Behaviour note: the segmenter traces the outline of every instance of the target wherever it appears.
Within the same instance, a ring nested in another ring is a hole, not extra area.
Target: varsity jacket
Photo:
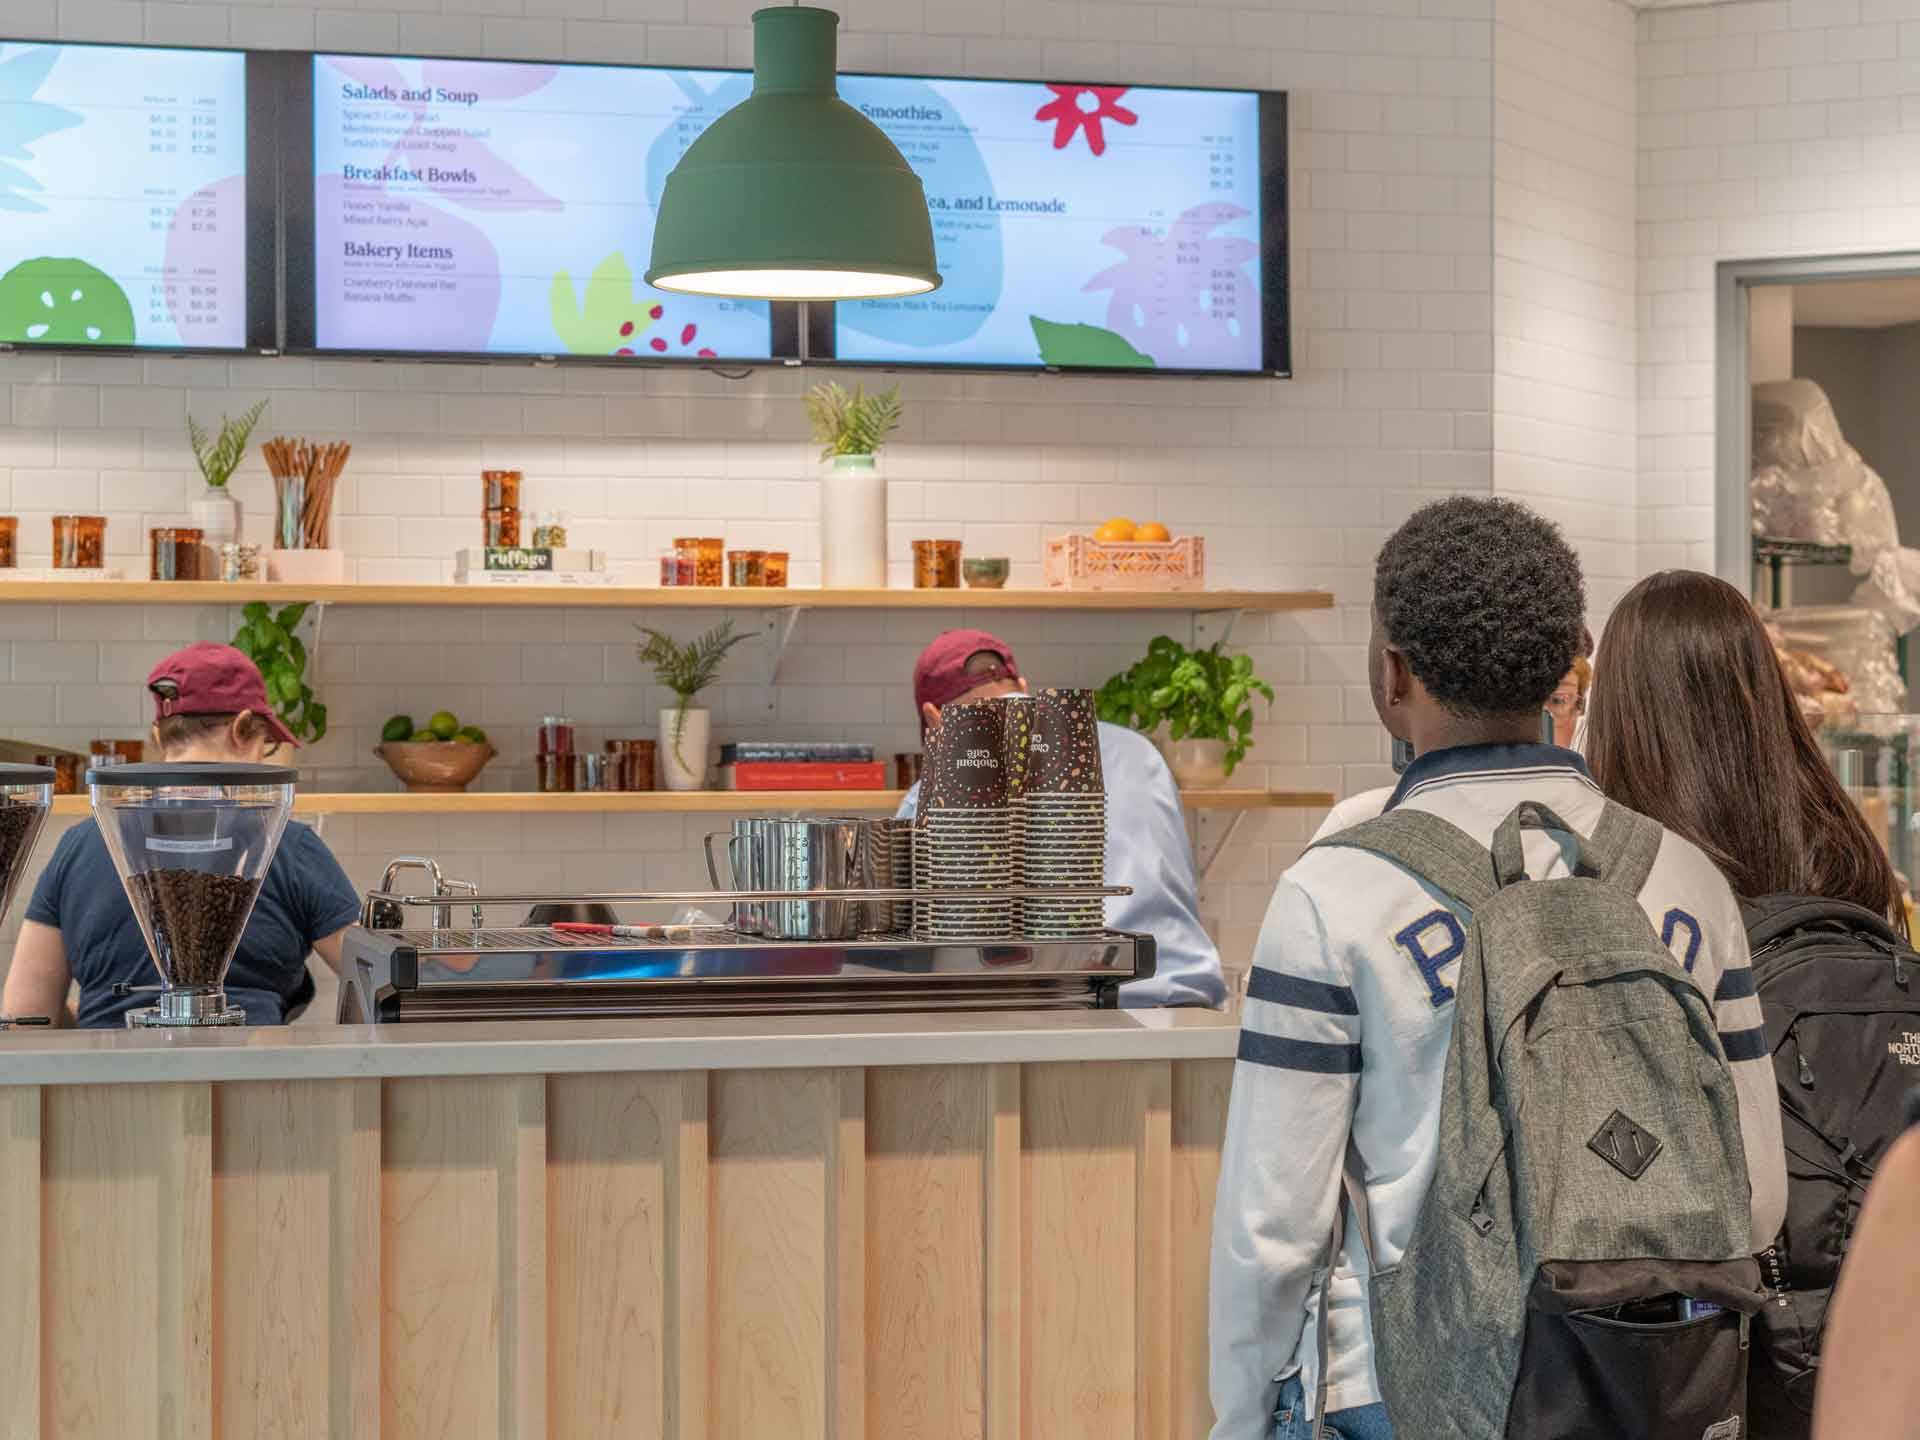
[[[1328,1269],[1344,1222],[1357,1223],[1341,1192],[1348,1159],[1367,1197],[1374,1259],[1398,1264],[1433,1177],[1443,1069],[1453,1023],[1452,984],[1465,943],[1466,911],[1456,902],[1381,856],[1338,848],[1308,851],[1280,880],[1257,943],[1244,1011],[1216,1205],[1211,1268],[1211,1383],[1216,1419],[1212,1440],[1267,1440],[1280,1383],[1298,1372],[1311,1408],[1320,1383],[1317,1275]],[[1740,912],[1724,878],[1697,847],[1669,832],[1639,900],[1659,935],[1713,1001],[1716,1024],[1736,1082],[1752,1189],[1752,1236],[1756,1252],[1773,1241],[1785,1213],[1785,1168],[1774,1082]],[[1431,811],[1488,846],[1499,825],[1522,799],[1541,801],[1582,834],[1591,833],[1605,803],[1578,754],[1532,743],[1432,751],[1413,762],[1386,805]],[[1366,1248],[1353,1242],[1342,1251],[1328,1286],[1328,1411],[1377,1402],[1366,1291]],[[1552,832],[1527,831],[1528,875],[1539,880],[1568,873],[1566,841]]]

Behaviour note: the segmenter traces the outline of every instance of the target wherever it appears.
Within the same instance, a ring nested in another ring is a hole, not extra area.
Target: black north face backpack
[[[1760,1257],[1764,1281],[1777,1293],[1756,1318],[1755,1349],[1748,1380],[1751,1440],[1806,1440],[1811,1431],[1814,1395],[1828,1303],[1875,1167],[1907,1126],[1906,1099],[1920,1078],[1920,956],[1883,916],[1846,902],[1781,894],[1743,903],[1754,977],[1776,1072],[1788,1177],[1788,1210],[1781,1237]]]

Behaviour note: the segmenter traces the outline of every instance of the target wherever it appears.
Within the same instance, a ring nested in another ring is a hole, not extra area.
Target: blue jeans
[[[1394,1440],[1385,1405],[1377,1403],[1330,1413],[1324,1433],[1326,1440]],[[1313,1422],[1304,1415],[1304,1392],[1298,1376],[1283,1383],[1278,1406],[1273,1440],[1312,1440]]]

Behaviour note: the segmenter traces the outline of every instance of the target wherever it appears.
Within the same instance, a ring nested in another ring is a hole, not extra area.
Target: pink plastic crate
[[[1186,535],[1166,542],[1101,542],[1076,532],[1046,541],[1045,576],[1048,587],[1072,590],[1198,591],[1204,588],[1204,538]]]

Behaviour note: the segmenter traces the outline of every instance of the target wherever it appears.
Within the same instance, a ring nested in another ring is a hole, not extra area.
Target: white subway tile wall
[[[1639,492],[1638,567],[1642,572],[1683,565],[1711,569],[1713,557],[1715,264],[1724,260],[1911,250],[1920,245],[1920,7],[1916,0],[1741,0],[1708,8],[1655,11],[1638,16]]]
[[[907,583],[906,539],[943,535],[1012,559],[1016,585],[1037,582],[1044,536],[1122,512],[1205,535],[1212,584],[1332,589],[1335,612],[1246,619],[1236,633],[1280,691],[1245,775],[1251,783],[1351,791],[1388,776],[1362,673],[1370,561],[1384,533],[1420,503],[1447,493],[1511,491],[1554,513],[1585,552],[1603,605],[1635,571],[1632,275],[1626,248],[1633,28],[1614,1],[1388,0],[1169,0],[1155,5],[1052,0],[847,0],[842,66],[943,74],[1082,76],[1139,83],[1271,86],[1292,92],[1294,379],[1225,381],[909,375],[906,429],[887,456],[895,584]],[[575,371],[286,359],[229,361],[0,356],[0,513],[20,514],[23,564],[46,562],[51,513],[84,507],[108,514],[111,563],[144,574],[146,530],[181,521],[197,487],[182,422],[271,400],[262,430],[352,441],[337,523],[358,579],[403,582],[449,578],[453,551],[477,538],[478,470],[507,465],[527,473],[526,508],[566,510],[572,537],[644,573],[675,534],[725,534],[730,544],[790,550],[796,585],[818,582],[817,495],[795,373],[765,372],[737,382],[697,371]],[[632,658],[629,615],[337,609],[326,617],[315,666],[338,732],[303,760],[313,788],[386,783],[369,751],[388,712],[451,707],[487,726],[505,750],[483,784],[526,786],[530,729],[543,710],[568,709],[593,736],[646,731],[660,699]],[[274,3],[9,0],[9,36],[738,65],[751,61],[750,0],[368,0],[348,10]],[[139,725],[142,664],[173,642],[231,633],[231,612],[64,608],[0,610],[15,683],[0,690],[6,733],[74,741]],[[914,740],[905,678],[915,649],[948,616],[809,614],[771,695],[743,658],[716,699],[723,733],[869,737],[890,753]],[[693,820],[451,821],[334,818],[326,834],[360,883],[394,850],[429,848],[480,879],[565,884],[691,879]],[[1249,816],[1203,896],[1231,964],[1243,964],[1274,881],[1319,817],[1287,812]],[[1040,679],[1095,684],[1180,617],[995,616]],[[269,488],[256,451],[236,482],[251,539],[263,539]]]

